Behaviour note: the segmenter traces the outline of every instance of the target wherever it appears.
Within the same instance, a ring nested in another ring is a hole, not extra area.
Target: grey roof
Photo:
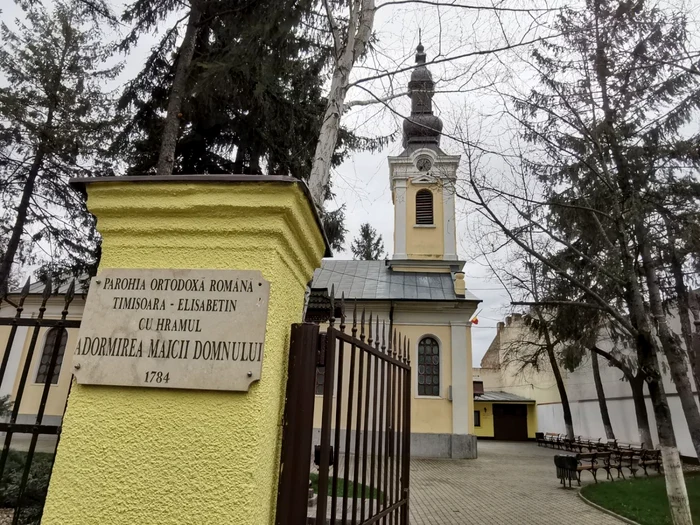
[[[452,273],[429,273],[392,271],[384,261],[324,260],[320,268],[315,270],[311,288],[330,290],[334,284],[336,297],[344,293],[347,299],[372,300],[418,300],[457,301],[462,300],[481,301],[467,290],[464,298],[455,296]]]
[[[491,391],[492,392],[486,392],[483,394],[474,396],[474,401],[491,402],[513,402],[534,403],[535,400],[530,399],[519,396],[511,393]]]

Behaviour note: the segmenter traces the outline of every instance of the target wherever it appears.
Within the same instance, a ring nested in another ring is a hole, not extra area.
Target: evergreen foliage
[[[556,249],[536,253],[548,280],[555,283],[549,295],[536,302],[592,308],[601,311],[634,345],[651,397],[661,446],[678,455],[672,421],[662,382],[658,353],[666,355],[695,449],[700,453],[700,415],[688,379],[688,357],[670,326],[667,304],[673,301],[682,317],[688,317],[687,286],[692,279],[689,270],[697,261],[697,233],[700,227],[700,180],[698,176],[700,135],[686,125],[697,118],[700,107],[700,77],[690,47],[685,14],[640,0],[635,2],[608,0],[587,0],[584,9],[564,8],[555,26],[562,40],[544,42],[533,52],[534,66],[539,75],[539,86],[525,99],[518,100],[517,108],[525,139],[536,149],[525,160],[525,179],[540,181],[541,197],[529,198],[539,203],[522,215],[527,231],[549,238]],[[678,523],[685,523],[689,515],[681,471],[666,459],[669,500]],[[522,233],[511,230],[514,241]]]
[[[353,255],[353,259],[358,260],[378,260],[385,254],[382,236],[377,234],[376,230],[368,223],[361,224],[359,235],[352,241],[351,248]]]
[[[26,22],[18,22],[19,30],[15,32],[1,25],[0,70],[7,82],[0,90],[0,228],[2,262],[0,269],[0,296],[6,289],[14,264],[35,263],[42,265],[40,272],[80,275],[89,272],[96,259],[98,240],[94,228],[94,219],[86,210],[84,199],[67,185],[71,177],[99,175],[110,172],[109,164],[96,160],[114,129],[111,99],[103,92],[104,84],[116,76],[120,66],[103,67],[111,49],[102,43],[103,37],[90,9],[78,0],[57,1],[51,12],[36,2],[24,6]]]
[[[308,179],[326,102],[322,92],[332,55],[327,33],[313,29],[317,18],[314,0],[244,2],[236,0],[215,1],[203,0],[189,5],[200,12],[194,53],[188,71],[184,97],[178,117],[179,129],[172,172],[188,174],[215,173],[281,174]],[[169,29],[152,52],[140,74],[127,85],[119,102],[119,109],[130,117],[115,142],[112,150],[125,161],[127,174],[153,174],[158,164],[164,121],[176,67],[178,26]],[[169,1],[137,0],[126,9],[123,20],[134,24],[134,28],[121,45],[125,49],[134,44],[140,34],[151,29],[181,4]],[[387,144],[391,137],[367,139],[342,128],[333,161],[335,167],[354,149],[375,150]],[[343,244],[343,209],[323,212],[330,243],[338,250]],[[327,200],[333,196],[328,189]]]

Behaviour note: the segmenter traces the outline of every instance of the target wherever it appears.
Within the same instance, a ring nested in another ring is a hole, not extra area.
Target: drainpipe
[[[393,321],[394,305],[393,301],[390,301],[389,323],[389,339],[391,340],[392,335],[393,331]]]

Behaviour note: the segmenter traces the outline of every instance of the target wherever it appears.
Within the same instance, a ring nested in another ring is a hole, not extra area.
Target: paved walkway
[[[558,451],[538,446],[534,443],[511,443],[480,440],[478,444],[479,459],[473,460],[412,460],[411,465],[411,525],[527,525],[560,525],[573,522],[578,525],[620,525],[622,522],[585,504],[573,490],[561,488],[556,477],[552,458]],[[592,481],[592,477],[585,472],[582,476],[583,485]]]

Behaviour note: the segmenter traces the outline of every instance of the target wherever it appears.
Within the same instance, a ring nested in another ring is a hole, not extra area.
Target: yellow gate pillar
[[[247,393],[73,385],[63,423],[63,429],[42,521],[42,525],[216,525],[266,525],[274,522],[290,325],[301,320],[306,286],[328,247],[304,184],[285,176],[175,176],[92,179],[86,182],[89,209],[96,216],[103,239],[100,268],[174,268],[259,270],[271,284],[262,377]]]

